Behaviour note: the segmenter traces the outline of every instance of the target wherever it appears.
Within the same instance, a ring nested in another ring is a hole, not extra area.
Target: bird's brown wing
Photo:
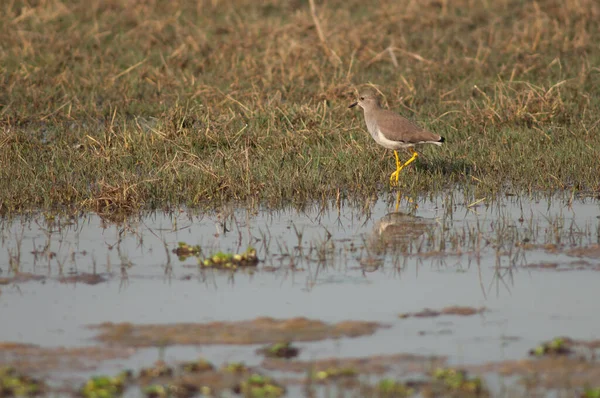
[[[442,138],[438,135],[430,132],[419,127],[407,119],[389,110],[378,110],[376,115],[377,119],[377,124],[382,134],[387,138],[393,141],[403,142],[409,144],[414,144],[426,142],[437,142]]]

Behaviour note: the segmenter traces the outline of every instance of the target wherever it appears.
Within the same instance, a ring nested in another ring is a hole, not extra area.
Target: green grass
[[[376,10],[357,0],[317,2],[314,17],[308,3],[293,1],[188,1],[11,1],[0,4],[0,212],[5,214],[39,209],[52,210],[71,209],[113,212],[186,205],[216,207],[229,201],[280,206],[336,197],[364,197],[389,190],[388,177],[394,169],[393,152],[377,146],[366,132],[361,112],[347,109],[361,85],[372,84],[383,93],[384,104],[447,138],[447,146],[424,149],[419,161],[401,174],[401,189],[416,196],[456,188],[475,194],[569,190],[596,196],[600,190],[600,4],[594,0],[494,1],[388,1]]]

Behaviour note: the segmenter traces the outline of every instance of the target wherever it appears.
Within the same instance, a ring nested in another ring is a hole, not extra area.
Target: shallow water
[[[562,335],[578,339],[600,339],[596,294],[600,279],[600,257],[572,250],[600,243],[600,205],[592,200],[569,204],[566,200],[529,200],[510,198],[488,205],[483,201],[473,204],[455,197],[419,201],[416,205],[403,198],[398,216],[393,204],[379,199],[365,208],[344,207],[325,210],[317,207],[305,211],[251,212],[235,210],[200,216],[185,212],[173,214],[159,213],[120,225],[106,223],[94,214],[77,219],[48,221],[42,218],[4,222],[1,233],[0,278],[7,278],[0,291],[0,341],[38,344],[45,347],[91,345],[97,332],[85,326],[104,322],[175,323],[246,320],[264,316],[283,318],[303,316],[328,322],[348,320],[378,321],[390,325],[371,336],[298,344],[303,349],[299,359],[310,360],[327,357],[349,357],[396,353],[447,355],[451,364],[473,364],[526,357],[528,350],[543,341]],[[180,241],[201,245],[203,253],[243,252],[249,244],[256,247],[260,261],[257,270],[230,272],[199,269],[195,256],[181,262],[172,251]],[[259,363],[253,346],[168,347],[165,359],[181,360],[197,357],[200,351],[216,363],[232,360]],[[486,307],[481,315],[399,319],[398,314],[453,306]],[[99,369],[109,371],[111,367],[138,366],[157,359],[157,349],[145,349],[126,360],[107,362]],[[93,286],[80,282],[63,282],[60,278],[88,273],[101,274],[106,280]],[[16,272],[44,277],[25,281],[11,279]],[[531,268],[531,264],[553,264],[551,268]]]

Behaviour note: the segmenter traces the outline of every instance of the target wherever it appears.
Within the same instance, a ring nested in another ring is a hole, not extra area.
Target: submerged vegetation
[[[43,381],[18,372],[15,368],[9,367],[0,367],[0,397],[31,397],[45,394],[47,387]]]
[[[424,156],[401,175],[400,189],[414,196],[457,187],[468,194],[568,190],[586,195],[598,195],[600,159],[600,50],[600,4],[594,0],[525,2],[518,0],[487,2],[468,1],[384,2],[377,8],[357,0],[308,3],[295,1],[258,3],[245,0],[206,0],[198,2],[64,1],[29,2],[18,0],[0,4],[0,213],[14,213],[39,208],[55,210],[93,210],[102,213],[127,212],[185,204],[215,207],[229,201],[278,206],[328,198],[360,198],[389,189],[387,179],[394,166],[391,152],[377,146],[365,131],[360,114],[346,110],[359,86],[370,83],[383,94],[384,104],[447,138],[447,145],[439,151],[424,148]]]

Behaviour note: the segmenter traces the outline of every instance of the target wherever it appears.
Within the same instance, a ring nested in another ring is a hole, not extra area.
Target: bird
[[[445,142],[445,138],[422,128],[405,118],[394,112],[381,107],[377,95],[371,91],[364,91],[359,93],[358,101],[351,104],[348,108],[352,108],[358,105],[364,110],[364,116],[367,129],[374,140],[380,145],[386,148],[394,150],[396,165],[396,170],[390,175],[390,184],[393,186],[398,184],[399,175],[402,169],[414,161],[419,156],[414,147],[421,144],[432,144],[440,146]],[[407,148],[411,151],[412,157],[401,165],[397,150]]]

